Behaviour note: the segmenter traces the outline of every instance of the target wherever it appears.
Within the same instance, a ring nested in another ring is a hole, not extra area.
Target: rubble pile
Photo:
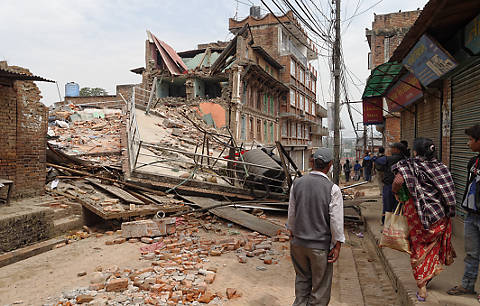
[[[72,105],[50,111],[48,136],[50,137],[49,143],[67,154],[80,156],[84,159],[95,162],[99,162],[105,165],[119,164],[120,160],[120,154],[121,146],[120,141],[122,128],[124,128],[124,115],[122,115],[121,110],[113,109],[99,109],[89,108],[82,110],[72,104]]]
[[[234,288],[226,288],[220,292],[214,290],[210,287],[215,281],[218,270],[217,266],[209,265],[211,258],[234,252],[236,260],[243,265],[248,260],[259,260],[258,271],[266,270],[268,265],[277,264],[279,256],[284,256],[289,245],[283,244],[273,246],[275,242],[287,242],[289,237],[281,233],[272,239],[255,232],[219,240],[204,236],[198,229],[202,228],[223,234],[222,224],[215,217],[207,216],[205,220],[176,218],[178,226],[176,233],[165,237],[147,237],[126,239],[122,237],[115,237],[113,232],[105,233],[112,236],[112,240],[107,240],[106,245],[114,245],[128,242],[140,244],[140,260],[151,262],[151,267],[140,269],[121,268],[117,266],[104,267],[98,266],[93,273],[88,274],[90,281],[89,287],[81,288],[66,292],[52,304],[46,305],[67,305],[71,304],[92,303],[96,305],[137,305],[148,304],[157,305],[200,305],[201,303],[222,304],[230,299],[242,297],[242,293]],[[121,235],[121,230],[116,232]]]
[[[225,128],[219,129],[207,125],[203,120],[197,111],[195,104],[182,105],[174,107],[163,104],[159,104],[156,108],[151,110],[150,113],[163,119],[156,124],[162,130],[159,130],[159,137],[154,143],[161,148],[155,148],[151,147],[147,149],[162,159],[161,165],[162,171],[169,169],[169,175],[187,178],[191,176],[193,178],[216,183],[217,181],[212,172],[199,168],[193,174],[193,171],[196,166],[192,155],[187,153],[195,153],[218,157],[224,148],[228,138],[228,132]],[[204,131],[216,135],[221,134],[227,137],[206,135],[209,141],[208,153],[206,148]],[[226,167],[226,162],[220,159],[216,164],[221,167]],[[175,101],[183,98],[173,98],[163,98],[171,101]],[[203,163],[208,164],[207,158],[203,158]],[[174,152],[170,150],[177,150],[186,153]],[[186,119],[185,114],[190,120]],[[208,161],[212,164],[213,160]]]
[[[172,212],[179,211],[184,209],[184,205],[183,201],[175,199],[173,195],[160,196],[144,192],[142,193],[147,196],[154,197],[156,202],[144,203],[139,199],[135,198],[138,202],[133,204],[122,199],[95,186],[90,185],[92,180],[89,181],[85,179],[78,180],[61,179],[56,183],[54,190],[51,185],[47,186],[47,190],[57,195],[63,195],[76,200],[83,204],[88,204],[88,207],[102,213],[126,213],[136,211],[140,215],[153,215],[159,210],[166,212]],[[108,185],[112,187],[113,185]]]

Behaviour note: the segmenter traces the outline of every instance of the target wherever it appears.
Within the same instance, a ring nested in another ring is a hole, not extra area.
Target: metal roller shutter
[[[476,154],[471,152],[467,144],[468,136],[464,134],[465,129],[475,124],[480,123],[480,61],[477,61],[468,68],[455,75],[452,79],[452,108],[451,141],[450,169],[455,183],[457,203],[458,206],[462,199],[465,188],[467,175],[466,170],[466,166],[470,158]]]
[[[431,139],[434,143],[436,147],[438,152],[441,152],[441,100],[437,97],[430,95],[426,95],[426,104],[423,100],[417,104],[417,124],[416,137],[422,137]],[[411,146],[413,146],[413,142],[412,140]]]
[[[401,113],[401,139],[404,140],[408,141],[410,148],[413,144],[413,140],[415,136],[415,115],[414,111],[415,109],[413,105],[407,108],[412,112],[410,112],[406,110]]]

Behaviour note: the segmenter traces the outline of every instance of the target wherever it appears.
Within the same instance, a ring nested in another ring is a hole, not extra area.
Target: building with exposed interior
[[[317,103],[316,95],[317,81],[317,72],[310,63],[318,57],[316,48],[291,11],[282,16],[276,16],[269,14],[262,16],[252,7],[249,16],[242,20],[236,20],[232,18],[229,21],[229,30],[236,35],[245,25],[249,25],[255,44],[262,47],[269,55],[283,67],[280,71],[279,79],[288,89],[287,96],[281,96],[279,113],[280,139],[292,158],[300,169],[305,170],[309,167],[308,161],[313,149],[321,145],[322,136],[328,136],[328,129],[322,127],[322,118],[327,118],[327,111]]]

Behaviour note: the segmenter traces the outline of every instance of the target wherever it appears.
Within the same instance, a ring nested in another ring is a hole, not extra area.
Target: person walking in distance
[[[385,151],[384,147],[379,147],[377,156],[374,159],[374,167],[376,171],[376,176],[379,187],[380,195],[381,197],[383,194],[383,181],[386,164],[386,160]]]
[[[392,167],[398,162],[404,159],[406,157],[402,154],[405,152],[405,148],[403,144],[399,143],[394,143],[391,147],[391,151],[392,155],[386,157],[386,161],[383,182],[383,186],[382,199],[383,203],[382,218],[382,224],[384,224],[385,214],[387,212],[394,212],[398,203],[392,191],[392,185],[395,177],[392,171]]]
[[[360,180],[360,176],[361,172],[360,172],[362,167],[359,163],[359,162],[357,159],[354,166],[354,171],[355,175],[354,180],[356,181]]]
[[[465,260],[464,258],[465,266],[462,281],[460,286],[456,286],[447,291],[448,294],[453,295],[476,294],[474,288],[478,275],[480,259],[480,124],[477,124],[465,130],[465,134],[469,137],[468,144],[471,151],[477,154],[469,160],[466,168],[467,172],[467,183],[462,202],[462,206],[467,212],[464,222]],[[480,295],[477,298],[480,303]]]
[[[367,151],[365,154],[365,155],[362,162],[362,167],[364,171],[364,180],[369,182],[371,181],[372,169],[373,164],[372,159],[369,152]]]
[[[313,305],[328,305],[330,300],[333,269],[333,263],[338,259],[342,243],[345,241],[343,225],[343,200],[340,188],[326,176],[332,165],[333,157],[332,149],[320,148],[312,155],[310,162],[313,170],[308,174],[295,180],[291,186],[288,214],[287,228],[291,237],[291,256],[296,275],[295,284],[295,297],[294,306]]]
[[[346,182],[349,182],[350,178],[351,168],[352,168],[349,160],[348,159],[345,161],[345,165],[344,163],[343,168],[345,176]]]

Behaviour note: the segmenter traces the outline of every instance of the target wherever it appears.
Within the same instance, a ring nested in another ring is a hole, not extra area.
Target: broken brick
[[[107,283],[105,288],[107,292],[115,291],[117,292],[126,290],[128,287],[128,279],[126,278],[116,278],[118,279],[113,279],[111,280]]]
[[[76,297],[76,301],[78,304],[87,303],[91,302],[94,298],[94,297],[90,295],[82,294],[83,295],[79,295]]]
[[[233,288],[227,288],[226,290],[226,294],[228,299],[232,299],[238,297],[242,296],[240,295],[242,294],[235,289]]]
[[[112,243],[117,244],[122,244],[126,242],[126,239],[124,238],[118,238],[112,241],[114,242]]]
[[[103,283],[95,283],[97,284],[92,284],[89,286],[89,290],[99,291],[100,290],[105,288],[105,284]]]
[[[208,271],[210,272],[207,272],[207,274],[205,278],[205,282],[208,284],[212,284],[214,281],[216,277],[216,273],[212,272]]]
[[[202,303],[207,303],[211,302],[214,298],[215,296],[211,292],[207,291],[197,300]]]
[[[141,239],[141,243],[142,242],[146,244],[150,244],[153,243],[153,239],[148,237],[142,237]]]

